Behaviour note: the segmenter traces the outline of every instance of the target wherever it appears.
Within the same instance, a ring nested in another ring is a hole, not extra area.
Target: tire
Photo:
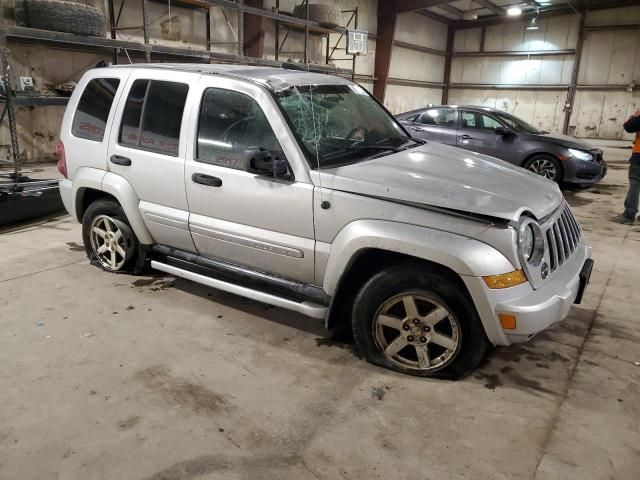
[[[106,271],[117,273],[130,273],[139,274],[144,272],[149,267],[145,248],[140,244],[131,227],[121,206],[113,200],[101,199],[91,203],[83,216],[82,225],[82,231],[83,241],[86,253],[91,263]],[[98,250],[106,246],[107,250],[102,253]],[[103,232],[102,234],[96,232],[95,228]],[[103,234],[110,235],[106,240]]]
[[[56,31],[89,36],[104,36],[106,20],[101,11],[95,7],[78,3],[58,0],[16,0],[14,10],[16,25],[40,29]]]
[[[428,266],[422,263],[411,263],[391,267],[379,272],[366,282],[356,297],[352,317],[352,328],[356,347],[370,363],[402,373],[416,376],[455,379],[465,376],[475,369],[483,359],[490,345],[475,308],[468,294],[453,275],[446,271]],[[412,298],[418,313],[413,315],[407,307],[407,298]],[[393,355],[397,346],[402,347]]]
[[[550,155],[537,155],[524,162],[526,163],[522,167],[557,183],[562,182],[563,173],[561,164],[556,158]],[[552,175],[547,168],[551,168],[551,165],[553,170]],[[545,168],[548,164],[549,167]]]
[[[329,5],[311,4],[309,6],[309,20],[317,22],[322,26],[327,27],[336,27],[340,25],[341,19],[341,13],[335,8]],[[299,5],[294,8],[294,16],[305,19],[306,15],[306,5]]]

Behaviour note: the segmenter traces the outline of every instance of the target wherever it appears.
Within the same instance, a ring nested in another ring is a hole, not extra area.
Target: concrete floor
[[[638,479],[640,464],[640,228],[617,225],[608,219],[620,211],[625,191],[628,150],[606,149],[611,169],[606,181],[592,189],[566,192],[594,248],[595,270],[584,303],[573,308],[569,319],[525,345],[496,349],[476,374],[457,382],[417,379],[377,369],[354,356],[351,346],[328,342],[318,321],[160,274],[146,277],[107,274],[88,264],[81,244],[80,227],[64,216],[4,232],[0,243],[0,479],[154,479],[463,479]]]

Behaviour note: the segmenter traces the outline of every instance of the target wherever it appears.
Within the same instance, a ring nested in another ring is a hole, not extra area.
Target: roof
[[[401,113],[397,115],[397,117],[420,113],[427,110],[438,108],[463,109],[474,111],[483,111],[495,113],[506,113],[501,110],[495,108],[475,105],[457,105],[431,105],[410,111]]]
[[[160,63],[151,64],[114,65],[108,68],[162,69],[183,72],[225,76],[260,84],[274,91],[285,89],[291,86],[310,85],[319,85],[352,84],[349,80],[336,76],[319,73],[284,68],[260,66],[221,64]]]

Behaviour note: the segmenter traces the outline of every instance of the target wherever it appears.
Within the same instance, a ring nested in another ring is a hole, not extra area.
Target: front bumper
[[[507,345],[527,341],[538,333],[559,322],[567,316],[573,304],[580,299],[589,280],[591,261],[591,247],[583,243],[574,253],[572,257],[541,288],[534,290],[529,283],[501,290],[490,290],[480,277],[464,277],[463,279],[472,296],[489,340],[496,345]],[[516,316],[516,328],[512,330],[503,330],[498,315],[502,313]]]
[[[563,181],[569,183],[581,185],[589,185],[594,184],[600,181],[606,176],[608,168],[606,163],[600,155],[597,161],[585,161],[573,158],[566,160],[562,163],[564,172]]]

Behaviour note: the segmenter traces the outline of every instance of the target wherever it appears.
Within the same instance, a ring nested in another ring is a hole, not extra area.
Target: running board
[[[246,287],[216,279],[157,261],[152,259],[151,267],[169,274],[227,292],[279,307],[294,311],[313,318],[321,319],[325,319],[328,308],[306,301],[298,302]]]

